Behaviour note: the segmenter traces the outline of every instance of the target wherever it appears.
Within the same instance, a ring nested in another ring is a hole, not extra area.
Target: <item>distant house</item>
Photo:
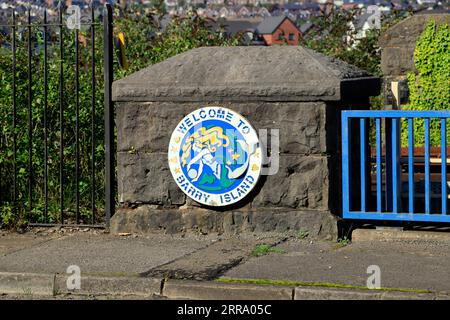
[[[346,38],[346,42],[355,46],[359,43],[361,39],[365,38],[371,29],[381,29],[381,12],[369,11],[369,9],[365,9],[362,14],[358,16],[352,21],[348,23],[349,29],[348,34]]]
[[[254,33],[257,27],[261,21],[260,20],[252,19],[234,19],[232,20],[226,20],[221,23],[222,26],[225,32],[226,37],[227,36],[233,36],[240,33]]]
[[[354,26],[352,22],[350,28],[355,31],[356,28],[356,32],[355,39],[360,39],[365,38],[368,31],[369,30],[374,28],[377,24],[374,17],[373,13],[365,13],[361,15],[356,19],[356,26]]]
[[[196,11],[199,16],[206,16],[206,9],[202,8],[197,8]]]
[[[354,3],[345,3],[340,7],[344,10],[353,10],[358,9],[358,4]]]
[[[237,14],[236,9],[235,11],[233,7],[229,7],[227,10],[227,17],[236,17]]]
[[[311,16],[311,12],[307,10],[300,10],[298,13],[297,17],[300,19],[309,19]]]
[[[246,17],[250,16],[251,12],[250,11],[247,7],[243,6],[236,11],[238,17]]]
[[[417,0],[417,2],[419,5],[428,4],[436,4],[437,1],[435,0]]]
[[[283,44],[294,45],[298,45],[301,37],[301,32],[292,20],[287,17],[283,15],[282,16],[266,17],[258,26],[256,30],[256,34],[263,39],[266,45]]]
[[[260,22],[256,19],[240,19],[236,20],[225,20],[221,25],[224,31],[226,37],[229,37],[239,35],[240,43],[242,45],[260,45],[260,43],[257,43],[254,38],[255,31]]]
[[[206,12],[206,16],[215,18],[216,17],[220,14],[219,13],[217,10],[211,9],[207,9]]]
[[[271,15],[267,8],[263,7],[258,11],[258,15],[262,17],[267,17],[271,16]]]
[[[299,27],[302,36],[304,37],[314,26],[310,21],[308,21],[306,22],[300,26],[300,29]]]
[[[219,11],[219,17],[224,18],[228,17],[229,15],[229,11],[226,7],[222,7]]]

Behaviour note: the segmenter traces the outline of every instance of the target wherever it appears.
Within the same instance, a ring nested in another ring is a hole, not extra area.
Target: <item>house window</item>
[[[295,40],[295,36],[294,33],[289,33],[289,41],[294,41]]]
[[[282,33],[281,31],[278,35],[278,40],[284,40],[285,39],[283,31]]]

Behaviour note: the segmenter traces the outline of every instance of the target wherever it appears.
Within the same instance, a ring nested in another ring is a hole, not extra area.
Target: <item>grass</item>
[[[340,248],[341,248],[346,246],[350,244],[350,242],[351,242],[349,238],[345,237],[341,238],[340,237],[337,241],[337,246],[335,247]]]
[[[431,293],[430,290],[419,289],[399,288],[388,288],[370,289],[366,286],[351,285],[331,283],[325,282],[304,282],[288,281],[278,280],[256,279],[226,279],[220,278],[215,280],[216,282],[229,283],[245,283],[249,284],[272,285],[297,286],[316,287],[334,288],[349,289],[355,289],[375,291],[391,291],[413,293]]]
[[[32,289],[28,287],[24,287],[23,289],[22,287],[23,293],[23,295],[28,295],[26,296],[31,295],[32,295]]]
[[[265,255],[269,253],[284,253],[284,251],[282,249],[276,248],[270,245],[266,244],[258,244],[253,250],[251,254],[253,256],[257,257]]]
[[[300,239],[304,239],[308,237],[309,236],[309,232],[308,230],[304,230],[302,229],[298,231],[297,236]]]

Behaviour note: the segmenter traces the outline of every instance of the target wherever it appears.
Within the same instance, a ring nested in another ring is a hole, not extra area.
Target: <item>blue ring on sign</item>
[[[200,190],[208,193],[217,194],[225,193],[233,190],[239,186],[245,177],[249,159],[248,149],[243,136],[234,126],[227,122],[215,119],[203,121],[193,127],[187,132],[182,140],[179,154],[182,172],[190,183]]]

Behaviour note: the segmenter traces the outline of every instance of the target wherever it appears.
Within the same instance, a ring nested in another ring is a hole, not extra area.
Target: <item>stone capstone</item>
[[[114,82],[113,87],[113,101],[204,101],[208,100],[229,101],[240,101],[244,99],[248,101],[319,101],[341,100],[341,87],[343,82],[357,78],[370,80],[371,76],[367,73],[342,61],[331,58],[300,46],[247,46],[245,47],[202,47],[180,54]],[[372,87],[367,87],[366,91],[375,94],[376,89],[371,91]],[[356,94],[361,90],[355,90]]]

